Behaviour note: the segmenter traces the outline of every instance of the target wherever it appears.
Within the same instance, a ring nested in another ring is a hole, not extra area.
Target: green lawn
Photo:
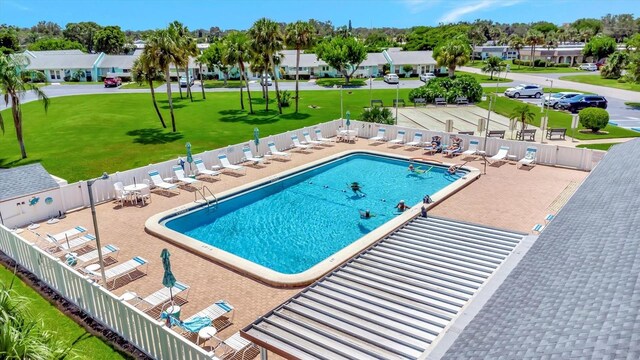
[[[608,151],[610,147],[619,144],[617,143],[600,143],[596,144],[588,144],[578,145],[575,147],[584,148],[599,150]]]
[[[563,73],[582,72],[576,67],[539,67],[531,68],[530,66],[518,65],[514,65],[511,60],[503,62],[510,65],[510,72],[517,73]],[[481,69],[484,65],[481,60],[475,60],[474,64],[470,62],[465,65],[466,66]]]
[[[640,92],[640,84],[632,83],[621,83],[614,79],[604,79],[599,75],[575,75],[571,76],[563,76],[559,78],[562,80],[577,82],[587,84],[603,86],[626,90],[636,91]]]
[[[640,102],[625,102],[625,106],[626,105],[630,107],[635,109],[636,110],[640,110]]]
[[[63,314],[35,291],[20,280],[16,278],[13,283],[13,289],[22,296],[29,298],[28,308],[29,312],[43,322],[44,328],[53,332],[65,343],[70,344],[77,340],[76,344],[74,348],[79,359],[127,359],[129,357],[118,352],[100,339],[90,334],[71,319]],[[8,287],[13,277],[13,273],[7,269],[0,265],[0,282]]]
[[[205,80],[205,87],[206,89],[211,88],[239,88],[244,86],[244,82],[240,80],[228,80],[226,85],[225,85],[223,80]]]
[[[337,85],[342,86],[361,87],[367,84],[365,80],[359,79],[350,79],[349,84],[346,83],[345,79],[341,78],[324,78],[315,80],[318,86],[331,87]]]
[[[633,137],[640,137],[640,133],[612,125],[608,125],[607,127],[601,130],[608,132],[607,134],[582,133],[579,130],[584,128],[580,125],[575,134],[575,138],[583,140],[600,139],[614,138]],[[561,111],[549,110],[549,127],[570,129],[572,118],[571,114]],[[492,110],[499,114],[508,117],[516,106],[524,104],[520,101],[502,97],[498,97],[497,101]],[[536,115],[533,125],[540,127],[540,120],[544,113],[541,113],[539,107],[534,105],[528,105]],[[483,108],[487,109],[489,104],[488,98],[486,101],[476,104]],[[564,89],[557,89],[559,91]]]
[[[72,182],[97,176],[104,171],[111,173],[183,156],[186,142],[191,142],[194,153],[217,148],[250,140],[253,135],[253,128],[258,127],[262,137],[335,119],[340,117],[340,90],[333,91],[305,91],[300,94],[300,113],[294,114],[293,99],[290,108],[285,108],[283,115],[278,116],[274,92],[270,94],[271,102],[269,112],[264,112],[264,102],[259,92],[253,91],[255,115],[251,115],[240,109],[239,92],[209,93],[205,101],[201,100],[200,91],[194,91],[194,103],[186,99],[181,100],[174,92],[175,115],[178,132],[172,134],[166,94],[157,92],[159,106],[170,129],[162,129],[151,102],[150,94],[127,94],[87,95],[52,98],[49,110],[46,114],[41,103],[33,102],[23,105],[23,129],[28,159],[20,161],[20,154],[11,120],[10,110],[3,110],[2,115],[7,122],[6,133],[0,137],[0,167],[8,167],[40,161],[47,170]],[[343,91],[344,111],[351,110],[353,118],[358,118],[362,110],[369,102],[369,90],[345,90]],[[385,104],[391,104],[397,89],[373,90],[373,99],[382,99]],[[407,101],[409,89],[400,89],[400,96]]]
[[[498,81],[498,74],[496,73],[495,72],[492,79],[489,74],[478,74],[461,71],[456,71],[456,75],[469,75],[476,79],[479,83],[497,83]],[[504,78],[505,73],[501,73],[499,81],[502,82],[510,82],[514,80],[508,78]]]
[[[135,82],[131,82],[129,83],[124,84],[119,88],[122,89],[149,89],[149,87],[148,82],[144,82],[141,84],[139,84]],[[164,81],[155,81],[153,82],[154,88],[158,88],[157,87],[165,84]]]

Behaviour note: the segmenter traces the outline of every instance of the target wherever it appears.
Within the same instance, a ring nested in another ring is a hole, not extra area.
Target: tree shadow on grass
[[[13,160],[6,158],[1,158],[0,161],[0,168],[9,168],[17,166],[27,165],[35,163],[38,163],[42,161],[41,159],[35,159],[31,158],[23,159],[18,158]]]
[[[146,145],[163,144],[170,143],[183,138],[183,134],[171,132],[155,128],[146,128],[144,129],[138,129],[127,132],[126,135],[130,136],[135,137],[133,141],[135,143]]]
[[[282,119],[293,120],[301,120],[306,119],[310,117],[310,114],[306,113],[302,113],[298,112],[300,113],[292,113],[284,114],[280,116]]]
[[[247,124],[256,125],[273,123],[277,122],[281,118],[277,110],[272,110],[268,111],[260,110],[254,111],[254,114],[250,114],[246,111],[238,110],[223,110],[219,112],[222,116],[223,115],[220,119],[221,122],[243,122]]]

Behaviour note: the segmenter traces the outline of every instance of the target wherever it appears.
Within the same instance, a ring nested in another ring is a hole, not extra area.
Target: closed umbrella
[[[187,142],[186,145],[186,160],[189,164],[190,170],[191,173],[191,164],[193,163],[193,159],[191,150],[191,146],[190,142]]]
[[[347,132],[349,129],[349,127],[351,123],[350,120],[350,111],[347,111],[346,114],[346,120]]]
[[[260,141],[259,133],[259,129],[258,128],[254,128],[254,143],[256,147],[256,153],[259,157],[259,152],[258,148]]]
[[[162,251],[160,256],[162,261],[164,272],[162,283],[165,287],[169,288],[170,294],[170,300],[173,304],[172,288],[175,286],[176,280],[171,270],[170,258],[169,260],[170,255],[169,251],[165,247]]]

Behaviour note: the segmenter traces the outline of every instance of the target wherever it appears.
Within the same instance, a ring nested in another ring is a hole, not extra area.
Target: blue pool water
[[[215,210],[200,209],[164,220],[165,226],[193,238],[284,274],[295,274],[305,271],[400,214],[394,208],[400,199],[412,206],[422,201],[423,196],[433,194],[458,179],[459,175],[449,176],[446,168],[416,163],[417,170],[430,170],[422,175],[408,171],[409,161],[369,154],[359,153],[346,156],[305,171],[221,200]],[[349,185],[356,180],[361,185],[364,196],[354,194]],[[368,210],[375,216],[368,219],[361,219],[359,210]]]

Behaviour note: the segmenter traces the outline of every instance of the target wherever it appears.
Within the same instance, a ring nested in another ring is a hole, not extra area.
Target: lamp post
[[[488,134],[490,118],[491,110],[493,102],[493,97],[489,97],[489,103],[488,110],[487,121],[485,125],[485,132],[483,150],[483,154],[482,154],[484,162],[484,167],[483,174],[486,174],[487,161],[486,158],[486,151],[488,139]],[[482,97],[482,101],[486,101],[487,97],[488,96],[484,95]],[[497,93],[493,95],[497,96]]]
[[[341,84],[340,89],[340,102],[341,116],[342,126],[343,124],[343,95],[342,90],[343,86]]]
[[[371,105],[372,95],[372,88],[373,74],[373,70],[370,66],[369,82],[370,94],[370,103]]]
[[[396,127],[398,124],[398,117],[399,99],[399,80],[397,84],[396,102],[395,107],[396,107],[395,122]]]
[[[89,180],[87,182],[88,191],[92,217],[95,235],[99,262],[101,275],[103,286],[106,286],[106,279],[104,267],[103,257],[98,227],[92,188],[93,183],[99,180],[105,180],[109,178],[108,173],[104,172],[101,177]]]
[[[550,83],[549,97],[549,101],[547,101],[547,107],[545,115],[545,122],[540,124],[545,126],[543,127],[548,127],[548,115],[551,102],[550,99],[552,93],[553,87],[553,79],[546,79],[545,81]],[[544,131],[546,130],[543,128],[541,128],[542,135],[541,138],[541,144],[544,144],[544,140],[545,136]],[[544,101],[543,99],[543,103],[544,105]]]

